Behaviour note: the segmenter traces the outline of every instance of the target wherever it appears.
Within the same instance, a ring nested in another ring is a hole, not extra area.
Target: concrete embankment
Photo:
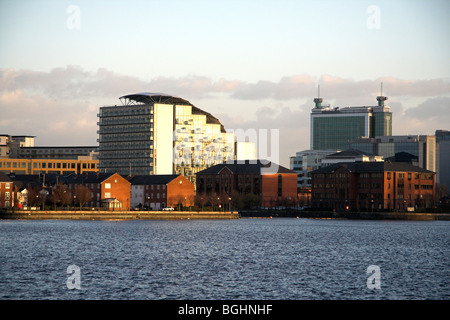
[[[233,212],[201,211],[17,211],[13,212],[0,213],[0,219],[13,219],[44,220],[48,219],[65,220],[116,220],[159,219],[163,220],[180,219],[239,219],[239,212]]]
[[[321,211],[310,211],[288,210],[261,210],[255,211],[249,210],[240,212],[242,218],[253,218],[260,217],[264,218],[273,217],[273,218],[280,217],[292,217],[320,219],[353,219],[376,220],[415,220],[419,221],[440,220],[450,220],[450,213],[431,213],[397,212],[343,212]]]

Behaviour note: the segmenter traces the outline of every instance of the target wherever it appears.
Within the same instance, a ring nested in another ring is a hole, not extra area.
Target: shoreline
[[[403,212],[343,212],[321,211],[308,211],[286,210],[276,210],[254,211],[249,210],[240,212],[241,218],[275,218],[279,217],[292,218],[330,219],[343,219],[366,220],[403,220],[426,221],[439,220],[450,221],[450,213],[425,213]]]
[[[140,220],[150,220],[154,219],[165,220],[200,219],[239,219],[239,212],[197,211],[106,211],[90,210],[62,211],[46,211],[34,210],[32,211],[19,211],[0,213],[0,219],[31,220],[47,220],[51,219],[56,220]]]
[[[31,220],[119,220],[171,220],[194,219],[229,219],[252,218],[299,218],[322,219],[339,219],[372,220],[401,220],[430,221],[437,220],[450,221],[450,213],[421,213],[399,212],[338,212],[316,211],[278,210],[257,210],[233,211],[122,211],[74,210],[44,211],[36,210],[28,211],[9,211],[0,213],[0,219]]]

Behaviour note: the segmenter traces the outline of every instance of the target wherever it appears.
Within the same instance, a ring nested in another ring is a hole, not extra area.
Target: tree
[[[213,211],[214,209],[214,208],[220,204],[220,196],[213,192],[211,192],[207,195],[208,201],[212,207]]]
[[[203,211],[203,209],[207,203],[208,202],[208,198],[205,194],[201,193],[197,193],[195,196],[195,201],[196,205],[202,208]]]
[[[78,185],[74,193],[74,197],[78,202],[81,210],[84,205],[88,202],[92,200],[91,193],[91,192],[86,186],[82,185]]]
[[[28,192],[28,197],[27,201],[29,206],[32,207],[36,207],[39,202],[40,202],[39,195],[39,188],[35,187],[31,187],[29,184],[27,188]]]
[[[52,196],[51,199],[55,206],[55,210],[58,203],[63,207],[69,203],[71,198],[70,197],[68,189],[68,186],[61,183],[57,183],[59,184],[57,186],[53,188]]]

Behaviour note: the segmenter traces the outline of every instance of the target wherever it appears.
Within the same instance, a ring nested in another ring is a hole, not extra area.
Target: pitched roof
[[[134,175],[136,176],[129,177],[128,180],[132,185],[165,185],[169,183],[179,176],[181,175]]]
[[[379,172],[392,171],[409,172],[430,173],[434,173],[434,172],[415,166],[405,162],[342,162],[320,168],[311,172],[312,173],[334,173],[338,169],[342,167],[346,168],[351,172],[355,172],[359,173],[364,172]]]
[[[4,173],[2,172],[0,172],[0,182],[13,182],[13,180]]]
[[[372,154],[361,151],[357,149],[355,149],[349,148],[351,149],[347,149],[340,152],[334,153],[325,157],[328,159],[332,159],[331,158],[335,159],[340,158],[346,158],[358,156],[363,155],[369,156],[373,156]]]
[[[196,174],[219,174],[222,170],[226,168],[234,174],[264,174],[263,170],[266,169],[269,171],[266,173],[271,173],[269,168],[277,169],[275,173],[284,173],[297,174],[297,173],[275,163],[263,160],[236,160],[234,161],[215,165],[199,172]]]

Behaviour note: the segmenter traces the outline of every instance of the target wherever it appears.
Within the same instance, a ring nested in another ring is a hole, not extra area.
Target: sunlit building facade
[[[181,98],[165,94],[153,93],[138,93],[124,96],[120,98],[122,105],[100,107],[99,118],[99,167],[101,172],[117,172],[121,174],[136,174],[140,175],[163,174],[180,174],[188,178],[191,182],[195,182],[195,173],[208,167],[234,158],[234,134],[226,132],[219,120],[210,114],[196,107],[188,101]]]
[[[350,148],[350,144],[354,139],[362,137],[388,136],[392,135],[392,114],[389,106],[385,106],[384,102],[388,98],[383,96],[377,96],[378,106],[345,107],[343,108],[335,107],[333,108],[328,105],[322,105],[322,98],[314,98],[315,106],[311,111],[310,136],[311,149],[316,150],[341,150]]]

